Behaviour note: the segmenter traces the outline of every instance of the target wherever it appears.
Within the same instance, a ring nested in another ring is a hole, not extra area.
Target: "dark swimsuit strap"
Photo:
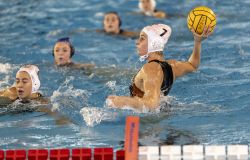
[[[165,96],[168,94],[172,86],[173,82],[173,74],[171,65],[169,65],[166,61],[152,60],[147,63],[155,62],[161,65],[162,69],[164,75],[163,80],[161,87],[161,90]]]
[[[161,90],[165,96],[168,94],[172,86],[173,82],[173,75],[172,68],[167,62],[163,61],[155,60],[151,60],[153,61],[149,61],[148,63],[155,62],[161,65],[162,69],[164,75],[163,80],[161,87]],[[138,89],[134,83],[134,80],[136,76],[140,70],[138,70],[138,72],[133,76],[131,80],[131,84],[129,88],[130,90],[130,94],[132,97],[136,95],[140,97],[143,97],[144,92],[142,92],[139,88]]]
[[[32,98],[34,99],[43,97],[43,96],[40,92],[36,92],[38,93],[34,93],[38,96],[36,98]],[[17,96],[16,100],[19,99]]]
[[[123,34],[124,32],[124,30],[122,29],[120,29],[119,34]]]

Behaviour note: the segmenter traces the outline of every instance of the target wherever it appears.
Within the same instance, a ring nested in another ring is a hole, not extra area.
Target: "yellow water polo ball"
[[[204,27],[210,25],[212,30],[213,31],[216,25],[216,16],[214,12],[209,8],[205,6],[199,6],[190,11],[188,15],[187,22],[188,27],[191,31],[192,27],[196,33],[201,34],[202,34]]]

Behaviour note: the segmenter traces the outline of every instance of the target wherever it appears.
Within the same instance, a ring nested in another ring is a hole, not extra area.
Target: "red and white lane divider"
[[[8,150],[0,150],[0,160],[227,160],[250,160],[250,147],[247,145],[210,145],[206,146],[202,145],[186,145],[180,146],[176,145],[160,146],[146,146],[138,147],[139,129],[139,117],[133,116],[128,116],[126,121],[125,134],[125,146],[124,150],[113,151],[113,148],[89,148],[57,149],[32,149],[24,150],[26,149]]]

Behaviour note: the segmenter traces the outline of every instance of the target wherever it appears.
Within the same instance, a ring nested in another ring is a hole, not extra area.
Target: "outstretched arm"
[[[131,31],[125,30],[120,34],[127,37],[136,38],[139,36],[140,32]]]
[[[130,107],[140,110],[146,109],[153,110],[159,106],[160,96],[160,89],[162,82],[163,73],[161,68],[159,64],[153,62],[151,63],[145,64],[141,71],[139,72],[137,76],[141,76],[143,80],[144,95],[142,98],[136,97],[138,96],[133,97],[123,96],[109,96],[107,99],[107,105],[110,107],[119,108],[123,108],[127,106]]]
[[[95,67],[95,64],[87,63],[82,63],[84,64],[78,63],[80,64],[74,64],[73,68],[78,69],[91,69]]]
[[[210,25],[209,27],[205,27],[202,34],[200,35],[194,32],[194,30],[192,30],[194,37],[194,46],[193,51],[188,60],[188,61],[183,62],[181,61],[170,60],[168,61],[171,65],[173,70],[174,76],[176,78],[180,77],[190,72],[192,72],[198,69],[200,62],[200,61],[201,43],[203,39],[207,38],[212,33],[211,30]]]
[[[153,16],[157,18],[162,18],[160,19],[167,18],[167,13],[166,13],[163,11],[157,11],[155,12],[154,12]]]
[[[11,87],[9,88],[8,88],[2,91],[0,91],[0,96],[2,97],[6,97],[10,99],[11,100],[16,100],[17,98],[17,96],[16,87]]]
[[[58,125],[63,125],[72,124],[73,122],[70,118],[64,115],[62,115],[58,112],[57,111],[53,111],[49,108],[46,106],[42,106],[38,108],[37,111],[39,112],[43,112],[51,116],[55,119],[55,123]]]

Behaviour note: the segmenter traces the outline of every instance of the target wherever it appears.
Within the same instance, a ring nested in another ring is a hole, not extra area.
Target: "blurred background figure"
[[[118,35],[135,38],[136,37],[139,35],[139,32],[128,31],[126,30],[121,29],[122,22],[120,17],[117,12],[111,11],[113,12],[109,12],[105,13],[105,15],[103,21],[103,29],[102,31],[108,34],[117,35]]]
[[[141,10],[144,15],[148,16],[152,16],[158,18],[167,18],[167,14],[165,12],[156,10],[156,1],[154,0],[139,0],[139,2],[138,6],[140,10]]]
[[[72,44],[69,38],[68,37],[64,37],[57,40],[53,48],[52,54],[54,57],[54,61],[56,65],[61,67],[64,66],[70,67],[78,69],[87,69],[92,68],[96,65],[88,63],[82,64],[77,64],[73,62],[71,58],[72,58],[75,52],[74,46]]]

